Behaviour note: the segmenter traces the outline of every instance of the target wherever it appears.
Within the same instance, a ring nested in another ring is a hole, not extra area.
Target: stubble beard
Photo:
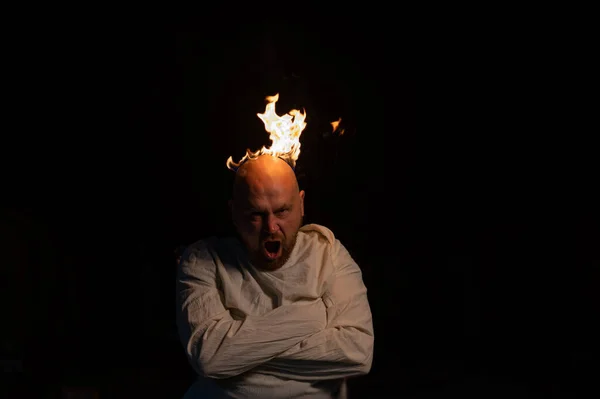
[[[297,242],[298,230],[297,230],[289,244],[282,241],[282,253],[280,257],[276,259],[272,260],[265,259],[265,258],[262,254],[261,249],[258,249],[255,253],[253,257],[252,263],[259,268],[264,270],[273,271],[278,269],[282,267],[289,259]]]

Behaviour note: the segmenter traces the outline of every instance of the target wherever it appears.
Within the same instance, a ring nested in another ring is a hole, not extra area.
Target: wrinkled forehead
[[[262,202],[267,201],[271,203],[278,203],[289,202],[293,200],[294,194],[298,191],[294,181],[276,176],[267,176],[261,175],[259,176],[247,176],[238,182],[235,189],[235,198],[238,203],[246,203],[255,206]]]

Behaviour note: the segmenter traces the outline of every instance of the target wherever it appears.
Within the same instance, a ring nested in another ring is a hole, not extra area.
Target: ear
[[[301,214],[303,218],[304,216],[304,205],[305,191],[303,190],[302,189],[299,193],[300,200]]]

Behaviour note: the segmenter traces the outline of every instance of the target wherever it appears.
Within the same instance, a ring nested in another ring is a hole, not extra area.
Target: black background
[[[214,13],[189,24],[152,26],[118,23],[53,27],[15,45],[15,92],[8,111],[20,109],[3,147],[8,205],[2,209],[2,278],[4,379],[12,392],[55,396],[65,387],[93,387],[104,397],[179,397],[194,379],[176,336],[174,321],[174,249],[206,236],[231,232],[226,206],[232,174],[224,165],[227,158],[241,159],[247,147],[254,150],[271,143],[256,113],[264,111],[265,96],[279,93],[278,113],[304,107],[308,116],[297,171],[306,196],[307,222],[323,223],[334,231],[362,267],[373,311],[377,341],[371,374],[352,381],[351,397],[448,397],[454,393],[476,397],[576,396],[591,389],[594,320],[597,316],[598,223],[593,193],[593,158],[586,143],[556,140],[536,120],[552,125],[555,115],[539,113],[536,98],[552,90],[522,63],[521,55],[448,47],[442,55],[425,58],[415,36],[389,23],[370,26],[359,18],[312,18],[259,24]],[[332,134],[329,123],[341,117],[344,135]]]

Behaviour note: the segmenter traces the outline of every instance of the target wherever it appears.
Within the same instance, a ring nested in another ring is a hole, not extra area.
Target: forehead
[[[281,205],[280,203],[292,201],[297,190],[297,188],[289,178],[284,178],[280,176],[268,175],[261,174],[259,175],[249,175],[239,180],[235,192],[236,202],[240,205],[248,204],[254,206],[261,204],[269,203]]]
[[[240,203],[245,206],[257,208],[274,207],[282,206],[282,205],[293,202],[294,198],[294,191],[291,187],[282,185],[253,184],[248,186],[245,194],[240,197]]]

